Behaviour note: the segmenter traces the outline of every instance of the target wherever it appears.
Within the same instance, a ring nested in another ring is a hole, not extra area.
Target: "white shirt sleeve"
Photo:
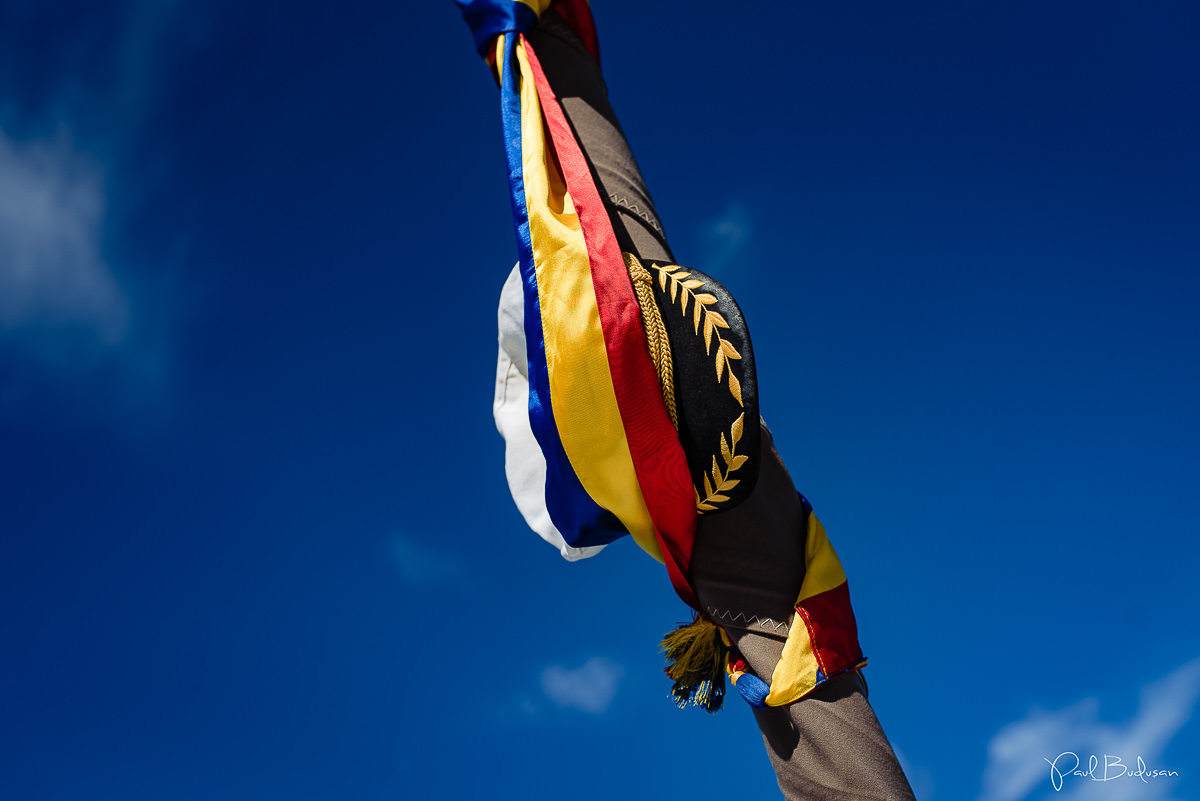
[[[606,546],[570,547],[551,521],[545,502],[546,463],[529,423],[529,391],[526,346],[523,322],[523,292],[518,268],[514,266],[502,290],[498,312],[499,343],[493,412],[498,430],[505,440],[505,472],[513,499],[528,525],[547,542],[556,547],[565,559],[572,561],[593,556]]]

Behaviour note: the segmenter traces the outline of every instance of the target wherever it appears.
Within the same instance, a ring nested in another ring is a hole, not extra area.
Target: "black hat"
[[[624,255],[641,309],[648,347],[659,374],[666,405],[686,455],[699,514],[714,514],[736,507],[750,495],[758,478],[761,448],[757,386],[751,339],[743,314],[731,294],[719,282],[697,270],[654,260],[643,262],[629,252]]]

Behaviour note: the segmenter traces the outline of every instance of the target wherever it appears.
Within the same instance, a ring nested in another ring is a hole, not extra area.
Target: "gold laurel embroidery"
[[[738,360],[742,358],[732,343],[722,338],[719,329],[729,329],[729,324],[719,312],[706,308],[717,303],[717,297],[707,293],[697,294],[693,291],[704,285],[704,281],[690,277],[691,273],[676,265],[664,266],[652,265],[658,273],[660,290],[666,291],[669,282],[672,305],[678,296],[683,314],[688,315],[689,299],[694,299],[692,315],[695,333],[699,333],[703,323],[706,355],[710,352],[714,338],[717,344],[714,360],[717,382],[721,382],[722,376],[728,374],[728,389],[740,406],[744,406],[740,382],[732,369],[724,370],[730,360]]]
[[[706,496],[701,500],[698,490],[694,487],[695,500],[698,513],[718,510],[716,504],[728,501],[729,497],[723,493],[733,489],[741,480],[732,478],[732,474],[749,460],[749,456],[736,454],[736,447],[743,433],[744,411],[732,425],[730,441],[726,441],[725,434],[720,434],[721,456],[726,468],[721,470],[715,455],[712,460],[711,481],[709,475],[704,475],[703,480]]]
[[[707,356],[712,350],[715,339],[714,364],[718,383],[727,374],[729,391],[739,405],[744,407],[740,382],[730,364],[730,360],[741,360],[741,356],[733,344],[721,336],[720,330],[731,328],[720,312],[707,307],[717,304],[717,299],[713,294],[695,292],[704,286],[704,280],[694,278],[686,269],[676,265],[652,265],[658,274],[660,290],[669,292],[671,305],[678,297],[682,313],[687,316],[690,308],[695,333],[699,336],[702,325]],[[725,493],[737,486],[741,481],[731,476],[749,460],[748,456],[736,453],[736,447],[742,436],[744,421],[744,411],[732,425],[729,439],[722,433],[720,439],[720,454],[725,466],[723,470],[714,454],[710,473],[702,476],[705,497],[701,498],[698,487],[693,487],[697,511],[701,514],[719,509],[718,505],[731,500]]]

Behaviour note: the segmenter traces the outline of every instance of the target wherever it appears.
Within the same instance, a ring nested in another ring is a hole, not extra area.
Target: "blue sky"
[[[735,696],[715,718],[672,706],[656,643],[685,613],[662,569],[625,540],[584,563],[568,564],[524,527],[504,486],[502,445],[491,419],[496,297],[514,258],[495,89],[452,5],[135,2],[7,2],[0,5],[0,602],[0,797],[18,799],[345,799],[773,796],[775,783],[749,712]],[[763,409],[798,487],[812,500],[846,565],[866,653],[872,701],[921,799],[1180,799],[1200,797],[1200,641],[1196,628],[1200,254],[1200,127],[1193,4],[979,2],[788,4],[732,19],[726,6],[595,2],[610,95],[641,163],[680,262],[711,272],[735,292],[754,330]],[[1066,752],[1177,772],[1167,779],[1052,782],[1049,761]]]

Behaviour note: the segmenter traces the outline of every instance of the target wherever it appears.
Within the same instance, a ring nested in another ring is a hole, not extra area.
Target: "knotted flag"
[[[501,112],[513,216],[517,234],[528,365],[530,426],[546,460],[546,507],[555,526],[573,548],[605,544],[627,533],[665,564],[676,591],[689,606],[699,606],[687,576],[695,530],[696,506],[687,461],[666,407],[655,366],[647,348],[638,302],[618,243],[587,162],[525,33],[533,28],[544,11],[553,6],[598,61],[600,55],[589,7],[583,0],[458,0],[481,55],[492,64],[500,84]]]
[[[583,151],[526,35],[552,7],[598,63],[598,41],[586,0],[455,0],[472,30],[478,52],[490,63],[498,80],[512,210],[517,235],[528,394],[528,426],[545,462],[544,508],[567,550],[602,546],[628,533],[647,552],[664,562],[676,592],[698,615],[663,640],[677,702],[718,709],[727,672],[752,706],[779,706],[799,699],[835,675],[864,665],[842,566],[808,502],[800,496],[805,513],[805,574],[783,654],[768,684],[747,671],[724,630],[702,611],[688,578],[698,513],[717,513],[740,504],[752,492],[759,470],[759,426],[756,379],[748,329],[732,295],[704,273],[623,254]]]

